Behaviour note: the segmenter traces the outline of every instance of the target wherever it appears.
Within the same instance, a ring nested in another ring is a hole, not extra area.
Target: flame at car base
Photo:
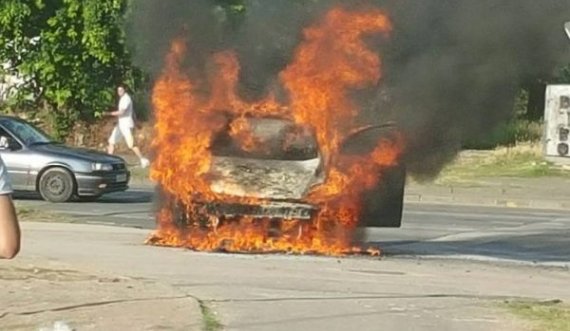
[[[381,77],[381,61],[378,55],[367,48],[363,40],[366,35],[391,33],[391,22],[382,10],[351,11],[334,7],[317,25],[304,30],[304,42],[298,47],[293,61],[279,76],[289,96],[288,105],[282,105],[271,95],[264,100],[252,104],[241,99],[236,92],[239,72],[239,63],[234,53],[228,51],[215,54],[212,60],[218,70],[209,79],[210,93],[206,96],[199,91],[199,85],[183,69],[183,60],[188,49],[182,40],[173,41],[163,72],[155,85],[152,98],[156,117],[154,147],[157,153],[150,174],[168,197],[162,203],[158,217],[158,230],[149,238],[148,243],[166,246],[185,247],[201,251],[249,252],[285,252],[305,254],[339,255],[368,252],[363,247],[353,247],[353,235],[359,222],[362,194],[379,183],[382,169],[396,165],[403,148],[403,140],[399,137],[381,140],[371,154],[357,156],[340,154],[342,140],[355,128],[359,107],[348,98],[349,91],[377,84]],[[210,149],[214,134],[223,128],[225,122],[220,110],[229,111],[238,118],[231,127],[232,136],[240,140],[243,149],[255,149],[259,142],[249,135],[247,124],[238,119],[247,116],[272,116],[291,119],[296,123],[314,128],[324,161],[325,181],[309,192],[304,202],[318,208],[309,220],[291,218],[277,222],[269,218],[256,218],[237,215],[224,218],[206,211],[204,204],[224,201],[229,203],[264,206],[270,202],[263,199],[240,196],[228,196],[213,192],[207,175],[214,161]],[[368,249],[369,254],[379,254],[378,249]],[[180,227],[180,218],[186,223]]]

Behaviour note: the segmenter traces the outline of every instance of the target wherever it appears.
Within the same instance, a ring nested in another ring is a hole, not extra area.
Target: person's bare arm
[[[122,100],[119,102],[119,106],[117,110],[110,113],[112,117],[113,116],[118,117],[124,115],[128,109],[132,101],[130,99],[126,99],[129,101],[124,101]]]
[[[12,259],[17,255],[20,249],[20,229],[15,209],[10,195],[0,195],[0,259]]]
[[[126,112],[126,108],[121,108],[117,110],[110,113],[111,117],[112,116],[118,117],[121,116]]]

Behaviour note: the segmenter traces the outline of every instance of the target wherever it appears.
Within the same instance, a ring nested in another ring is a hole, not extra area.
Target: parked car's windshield
[[[0,123],[20,140],[27,145],[49,144],[54,142],[48,135],[31,125],[25,122],[12,119],[0,119]]]

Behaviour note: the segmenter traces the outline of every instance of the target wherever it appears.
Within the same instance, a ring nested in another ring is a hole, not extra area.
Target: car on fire
[[[106,193],[121,191],[127,190],[130,177],[125,161],[121,158],[93,150],[70,147],[52,140],[49,136],[27,121],[18,118],[6,116],[0,116],[0,154],[6,166],[14,191],[38,192],[44,200],[52,202],[66,202],[76,198],[87,200],[95,199]]]
[[[245,121],[251,135],[249,140],[256,142],[250,146],[244,145],[244,140],[232,135],[232,122],[228,121],[227,127],[216,134],[211,145],[212,163],[207,176],[211,191],[219,197],[228,197],[215,201],[210,201],[201,205],[202,215],[213,215],[218,219],[246,216],[256,219],[289,220],[310,220],[320,207],[307,203],[307,197],[313,188],[325,182],[326,176],[325,162],[313,130],[282,118],[246,117]],[[401,222],[405,180],[405,169],[400,165],[386,169],[382,175],[382,182],[365,194],[364,208],[359,227],[400,227]],[[363,152],[362,147],[367,144],[362,141],[368,130],[363,130],[347,140],[344,149],[350,153]],[[178,225],[186,226],[189,221],[182,211],[183,207],[179,205],[176,209]],[[382,136],[389,136],[394,129],[390,124],[376,127]],[[238,203],[232,203],[232,198],[237,198]]]

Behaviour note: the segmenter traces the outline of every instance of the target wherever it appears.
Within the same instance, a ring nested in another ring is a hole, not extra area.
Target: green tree
[[[75,121],[79,119],[86,120],[91,119],[107,109],[114,103],[114,86],[120,82],[125,82],[135,88],[144,75],[133,67],[125,42],[123,19],[129,0],[2,0],[0,7],[0,63],[7,65],[5,72],[12,75],[19,74],[27,80],[15,97],[15,105],[20,107],[27,102],[32,102],[35,108],[42,108],[46,110],[55,132],[60,137],[65,136]]]

